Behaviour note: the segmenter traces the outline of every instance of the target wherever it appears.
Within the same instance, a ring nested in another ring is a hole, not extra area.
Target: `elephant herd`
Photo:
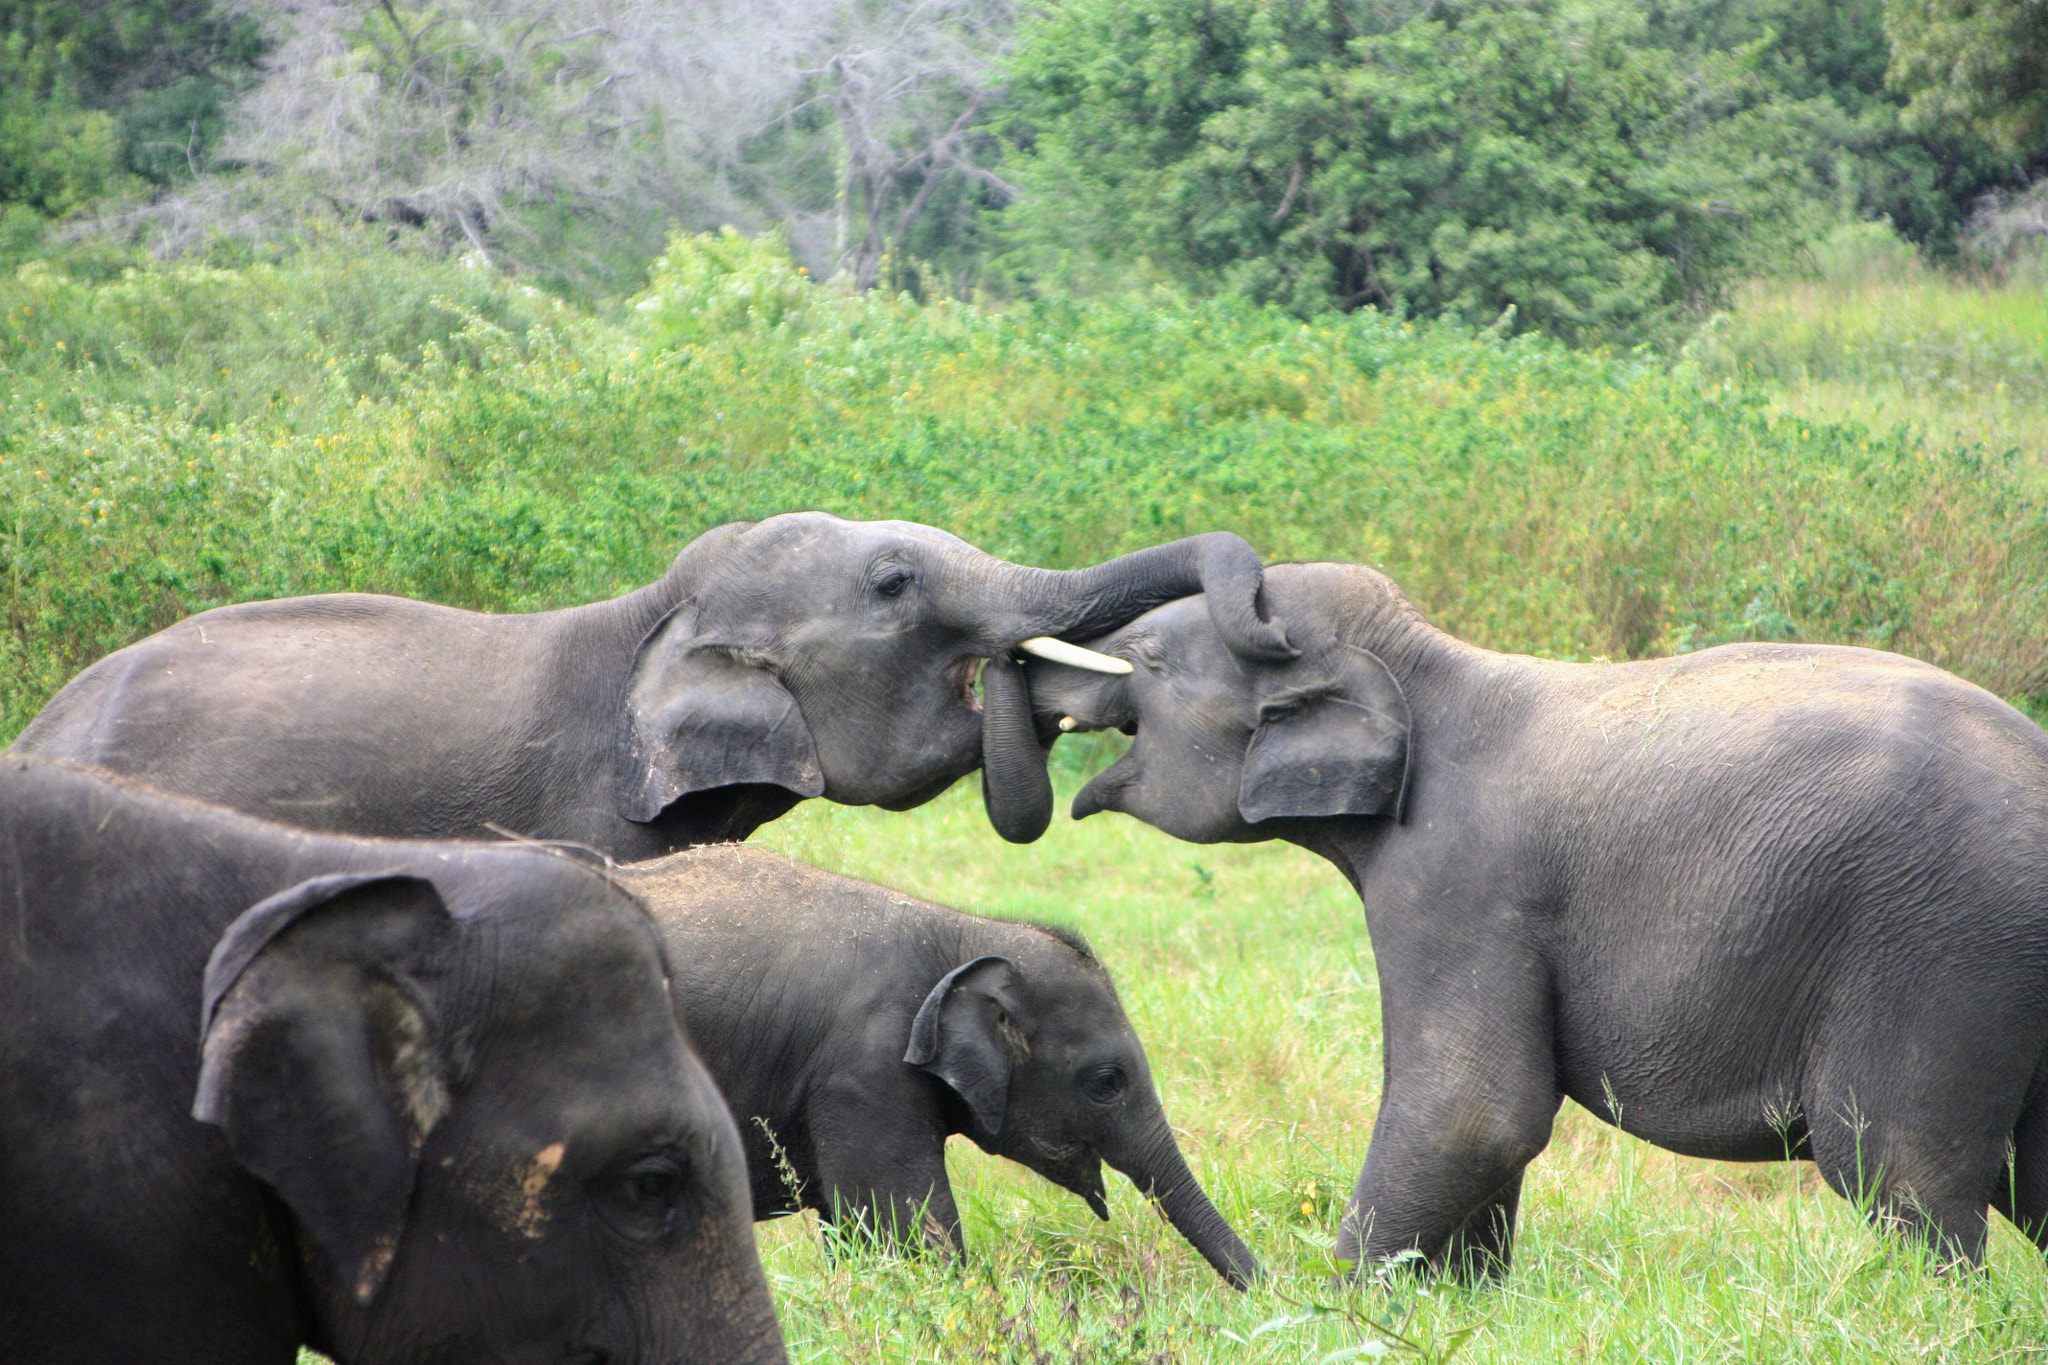
[[[1383,1001],[1385,1079],[1364,1171],[1336,1230],[1338,1258],[1363,1266],[1406,1255],[1461,1278],[1507,1272],[1522,1180],[1565,1099],[1672,1151],[1735,1160],[1811,1159],[1833,1187],[1950,1264],[1981,1259],[1992,1208],[2048,1248],[2048,735],[1994,697],[1932,666],[1868,649],[1738,644],[1669,659],[1575,665],[1488,652],[1440,632],[1384,577],[1359,565],[1262,565],[1242,539],[1214,532],[1064,574],[1003,563],[932,527],[798,513],[715,529],[687,546],[659,582],[605,603],[516,617],[354,594],[238,605],[194,616],[86,668],[0,760],[0,1360],[289,1362],[302,1344],[342,1361],[758,1362],[785,1358],[751,1223],[809,1207],[840,1228],[957,1253],[961,1235],[942,1150],[954,1132],[1040,1172],[1105,1215],[1102,1163],[1130,1178],[1231,1285],[1251,1285],[1260,1265],[1194,1180],[1105,967],[1074,933],[965,915],[736,844],[808,796],[908,810],[980,766],[990,822],[1008,840],[1035,840],[1053,813],[1046,757],[1062,733],[1119,728],[1132,744],[1075,797],[1074,816],[1118,810],[1191,842],[1289,840],[1333,862],[1363,900]]]

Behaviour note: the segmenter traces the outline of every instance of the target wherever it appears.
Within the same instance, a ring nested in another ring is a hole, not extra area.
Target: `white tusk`
[[[1062,716],[1058,722],[1058,729],[1062,732],[1071,732],[1078,728],[1080,723],[1074,716]]]
[[[1133,673],[1133,665],[1129,662],[1049,637],[1034,637],[1020,642],[1016,648],[1052,662],[1106,674],[1121,675]]]

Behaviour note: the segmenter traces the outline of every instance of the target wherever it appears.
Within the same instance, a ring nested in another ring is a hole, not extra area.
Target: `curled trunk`
[[[1004,649],[1032,636],[1045,635],[1063,639],[1086,639],[1111,631],[1155,607],[1190,594],[1204,592],[1220,635],[1235,653],[1251,658],[1277,661],[1295,657],[1281,624],[1266,619],[1259,608],[1263,569],[1252,546],[1232,533],[1216,531],[1145,549],[1085,569],[1060,571],[1000,565],[1005,592],[982,619],[982,626]]]

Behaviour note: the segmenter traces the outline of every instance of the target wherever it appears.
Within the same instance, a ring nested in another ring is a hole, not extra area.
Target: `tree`
[[[1887,0],[1886,29],[1892,45],[1890,82],[1912,99],[1904,114],[1909,125],[1927,131],[1965,129],[1985,139],[2016,161],[2036,166],[2048,160],[2048,4],[2040,0]]]
[[[432,232],[447,242],[578,285],[613,289],[632,280],[670,227],[782,229],[807,266],[872,286],[891,249],[941,254],[968,234],[973,197],[1007,191],[985,162],[996,146],[982,126],[993,62],[1011,30],[1010,0],[701,0],[664,4],[591,0],[571,10],[547,0],[273,0],[266,21],[284,36],[225,150],[247,169],[159,206],[170,239],[199,229],[246,228],[334,213]]]
[[[710,0],[696,5],[636,11],[627,47],[635,54],[643,94],[657,92],[670,161],[715,179],[740,218],[782,226],[799,258],[826,275],[844,272],[862,289],[875,284],[883,257],[892,249],[967,265],[978,204],[1004,202],[1013,190],[991,167],[999,148],[984,124],[996,98],[997,65],[1015,27],[1012,0]]]
[[[0,85],[13,127],[20,129],[27,100],[41,104],[51,125],[40,138],[51,145],[74,145],[81,135],[97,146],[96,114],[105,116],[113,161],[97,178],[97,194],[124,172],[159,186],[195,176],[206,167],[225,125],[225,110],[250,82],[267,40],[251,16],[197,0],[0,0]],[[77,147],[59,162],[93,154]]]
[[[1746,52],[1779,115],[1804,132],[1806,170],[1813,183],[1843,214],[1888,221],[1901,236],[1941,254],[1953,248],[1964,213],[1979,196],[2009,178],[2011,168],[1965,128],[1910,128],[1901,118],[1907,99],[1886,82],[1892,54],[1883,0],[1647,0],[1645,42],[1673,52],[1684,66],[1696,67],[1720,53]]]
[[[1639,15],[1541,0],[1447,0],[1413,6],[1294,0],[1071,0],[1025,28],[1012,68],[1020,162],[1022,259],[1043,265],[1078,243],[1097,255],[1127,250],[1199,288],[1230,288],[1303,311],[1373,305],[1544,329],[1576,340],[1638,341],[1713,303],[1731,274],[1803,235],[1815,200],[1801,156],[1803,132],[1771,105],[1751,52],[1717,53],[1691,66],[1643,42]]]

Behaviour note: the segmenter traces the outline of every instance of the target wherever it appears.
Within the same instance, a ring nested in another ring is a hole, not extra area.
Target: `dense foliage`
[[[684,540],[713,524],[803,506],[931,521],[1023,562],[1072,565],[1192,531],[1230,527],[1276,558],[1329,557],[1382,564],[1449,628],[1486,644],[1571,656],[1644,654],[1757,636],[1855,641],[1922,653],[2012,696],[2048,688],[2048,497],[2030,460],[1778,415],[1759,398],[1641,360],[1580,355],[1549,341],[1361,313],[1304,323],[1281,311],[1161,292],[1126,302],[983,308],[838,293],[811,283],[765,243],[679,238],[625,324],[594,321],[487,272],[336,247],[277,265],[140,269],[97,284],[33,264],[0,287],[0,663],[10,730],[84,662],[190,611],[225,600],[341,588],[393,591],[493,609],[528,609],[590,599],[654,577]]]
[[[1922,129],[1963,127],[2038,170],[2048,164],[2048,8],[2031,0],[1891,0],[1887,28],[1894,49],[1891,72],[1895,85],[1912,95],[1907,121]]]
[[[210,166],[232,99],[250,84],[266,42],[259,25],[245,13],[197,0],[0,0],[0,210],[12,204],[52,217],[76,210],[129,182],[158,186],[193,177]]]
[[[1621,346],[1683,336],[1744,277],[1770,272],[1842,222],[1881,221],[1940,258],[1987,194],[2013,195],[2043,163],[2039,5],[1938,0],[1088,0],[716,0],[656,7],[615,0],[407,0],[403,2],[0,0],[0,259],[20,256],[42,221],[127,204],[97,222],[166,256],[202,250],[218,235],[271,245],[338,222],[368,220],[444,252],[471,252],[586,303],[633,288],[670,227],[775,232],[818,277],[954,297],[1102,291],[1167,279],[1193,294],[1230,293],[1306,315],[1365,306],[1487,324]]]
[[[1908,136],[1883,88],[1886,50],[1877,7],[1783,0],[1584,6],[1553,0],[1461,0],[1432,4],[1331,4],[1307,0],[1065,0],[1026,28],[1015,61],[1014,118],[1030,153],[1015,170],[1027,190],[1018,207],[1031,265],[1071,278],[1074,251],[1096,262],[1135,255],[1193,288],[1226,287],[1303,312],[1368,303],[1486,323],[1512,306],[1517,322],[1572,339],[1652,339],[1704,314],[1735,278],[1763,271],[1840,219],[1883,213],[1931,238],[1954,230],[1957,192],[1974,188],[1986,168],[1956,159],[1957,140]]]

